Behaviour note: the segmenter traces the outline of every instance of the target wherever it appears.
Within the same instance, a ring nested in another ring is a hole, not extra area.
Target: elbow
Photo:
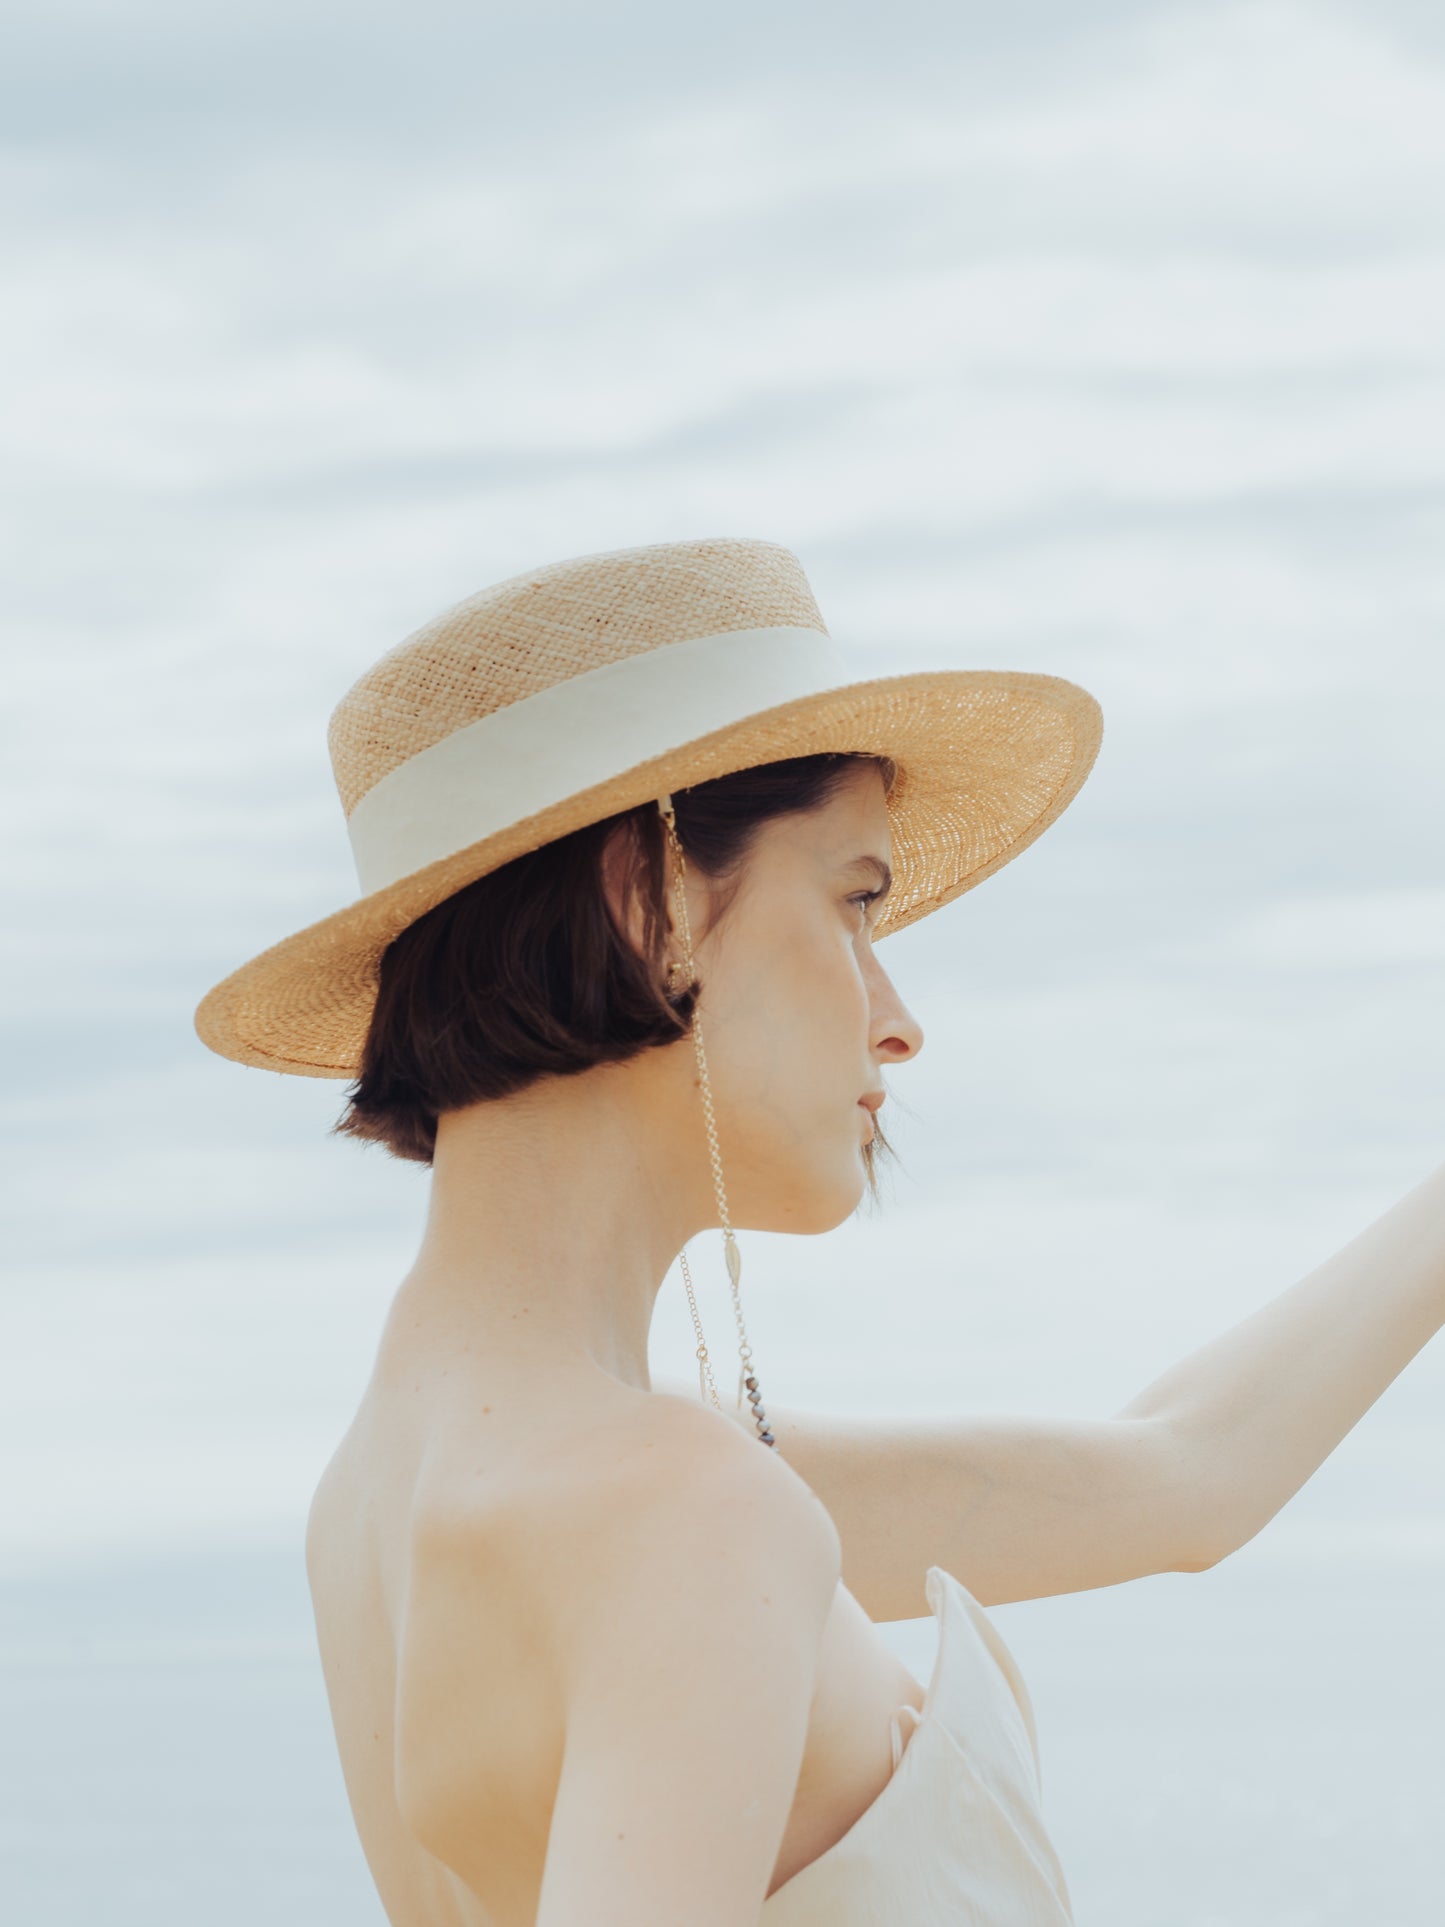
[[[1216,1566],[1237,1549],[1240,1542],[1226,1543],[1215,1540],[1207,1544],[1193,1541],[1171,1569],[1186,1572],[1204,1572]]]
[[[1201,1553],[1188,1556],[1177,1561],[1169,1570],[1193,1573],[1206,1571],[1217,1565],[1224,1555],[1216,1553]]]

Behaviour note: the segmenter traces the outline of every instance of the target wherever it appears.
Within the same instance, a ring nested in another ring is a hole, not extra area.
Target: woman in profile
[[[1058,677],[957,669],[848,681],[795,555],[767,541],[716,538],[585,555],[511,577],[441,615],[365,672],[332,716],[330,751],[362,886],[358,902],[266,951],[215,987],[196,1014],[203,1041],[238,1062],[351,1081],[339,1129],[433,1168],[426,1232],[382,1330],[369,1383],[313,1497],[305,1546],[320,1648],[348,1796],[371,1871],[395,1927],[1040,1927],[1073,1919],[1040,1804],[1038,1738],[1027,1688],[985,1607],[1216,1563],[1277,1513],[1445,1318],[1445,1171],[1437,1172],[1326,1264],[1103,1420],[832,1420],[772,1405],[746,1333],[736,1227],[807,1235],[836,1228],[874,1186],[887,1074],[918,1054],[923,1034],[877,956],[879,939],[948,903],[1025,849],[1078,793],[1101,741],[1098,705]],[[698,1384],[653,1380],[647,1343],[657,1292],[679,1256],[697,1334]],[[737,1329],[738,1385],[703,1337],[684,1246],[719,1231]],[[927,1612],[940,1621],[927,1690],[892,1654],[875,1623]]]

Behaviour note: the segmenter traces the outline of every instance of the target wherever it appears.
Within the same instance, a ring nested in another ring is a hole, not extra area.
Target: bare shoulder
[[[662,1397],[624,1453],[605,1516],[583,1526],[574,1541],[580,1584],[551,1621],[564,1709],[565,1739],[551,1816],[537,1927],[682,1919],[709,1927],[756,1921],[777,1862],[803,1762],[826,1625],[840,1579],[841,1549],[833,1523],[817,1498],[783,1461],[714,1413]]]
[[[612,1449],[576,1489],[576,1507],[562,1506],[566,1521],[560,1550],[584,1585],[554,1588],[557,1630],[566,1634],[565,1648],[585,1653],[607,1630],[596,1625],[597,1598],[650,1592],[650,1619],[695,1588],[709,1588],[734,1607],[750,1581],[769,1574],[826,1613],[841,1573],[841,1544],[834,1522],[811,1488],[778,1456],[714,1411],[668,1395],[653,1393],[611,1443]]]
[[[531,1642],[549,1640],[560,1680],[573,1645],[583,1643],[605,1589],[640,1573],[665,1592],[673,1569],[718,1558],[723,1574],[743,1575],[749,1541],[782,1559],[785,1571],[829,1605],[841,1572],[841,1544],[834,1521],[814,1492],[784,1460],[714,1411],[666,1393],[643,1394],[607,1420],[583,1427],[535,1456],[524,1479],[501,1486],[470,1483],[461,1467],[419,1494],[412,1525],[409,1613],[460,1610],[475,1625],[482,1611],[527,1626]]]
[[[413,1522],[414,1561],[436,1577],[501,1576],[528,1586],[546,1602],[560,1604],[579,1590],[578,1581],[602,1574],[636,1535],[697,1518],[700,1536],[732,1538],[750,1519],[758,1529],[795,1535],[800,1558],[841,1566],[841,1545],[832,1517],[812,1489],[787,1462],[725,1416],[680,1396],[659,1392],[639,1395],[616,1412],[551,1442],[531,1458],[525,1477],[504,1483],[472,1481],[460,1465],[419,1491]]]
[[[566,1514],[569,1496],[576,1506],[572,1524],[579,1552],[586,1545],[605,1558],[612,1540],[607,1509],[616,1506],[615,1526],[655,1524],[663,1514],[697,1512],[704,1497],[717,1506],[759,1514],[759,1524],[773,1520],[800,1534],[804,1552],[840,1552],[836,1530],[826,1508],[790,1465],[727,1416],[684,1397],[656,1392],[641,1396],[618,1423],[596,1436],[579,1441],[578,1459],[567,1466],[558,1508]]]
[[[398,1684],[398,1792],[413,1828],[455,1864],[448,1842],[547,1826],[559,1800],[573,1816],[573,1842],[551,1884],[583,1878],[608,1836],[594,1831],[604,1813],[656,1811],[664,1789],[649,1780],[689,1730],[742,1797],[759,1725],[779,1721],[778,1782],[761,1824],[747,1792],[754,1853],[741,1863],[767,1876],[766,1840],[776,1825],[775,1856],[801,1759],[823,1632],[842,1571],[839,1535],[823,1504],[785,1462],[719,1414],[668,1394],[641,1394],[612,1417],[553,1444],[504,1498],[469,1493],[464,1478],[422,1498],[415,1517]]]

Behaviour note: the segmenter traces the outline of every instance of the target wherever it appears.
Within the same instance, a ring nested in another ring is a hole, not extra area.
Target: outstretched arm
[[[1296,1284],[1165,1372],[1127,1404],[1118,1416],[1166,1421],[1191,1465],[1200,1543],[1216,1561],[1250,1540],[1306,1481],[1445,1321],[1445,1166],[1439,1167],[1341,1249]]]
[[[843,1581],[874,1620],[921,1616],[926,1610],[922,1574],[934,1562],[955,1573],[985,1605],[1092,1589],[1168,1570],[1197,1571],[1214,1564],[1254,1536],[1308,1478],[1445,1320],[1445,1173],[1443,1166],[1315,1271],[1161,1375],[1111,1419],[954,1415],[896,1418],[827,1414],[768,1403],[769,1419],[783,1456],[820,1498],[840,1530]],[[696,1403],[696,1381],[663,1379],[656,1388]],[[751,1432],[750,1413],[726,1413]]]

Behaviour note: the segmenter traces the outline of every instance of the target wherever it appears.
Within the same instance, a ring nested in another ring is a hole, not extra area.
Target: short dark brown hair
[[[688,1035],[700,984],[667,991],[662,962],[669,935],[666,907],[667,843],[657,804],[651,801],[570,833],[512,861],[456,892],[408,926],[382,954],[377,997],[359,1071],[335,1132],[382,1145],[396,1157],[431,1164],[441,1113],[522,1090],[545,1075],[569,1076],[604,1062],[623,1061]],[[766,763],[672,792],[676,826],[688,864],[716,884],[700,939],[721,921],[734,901],[757,832],[770,819],[823,808],[856,767],[877,766],[888,793],[897,771],[888,757],[831,752]],[[635,894],[642,910],[643,948],[636,948],[613,919],[603,887],[602,854],[613,836],[622,837],[625,893]],[[875,1155],[890,1149],[877,1119],[875,1137],[864,1153],[870,1194],[876,1199]]]

